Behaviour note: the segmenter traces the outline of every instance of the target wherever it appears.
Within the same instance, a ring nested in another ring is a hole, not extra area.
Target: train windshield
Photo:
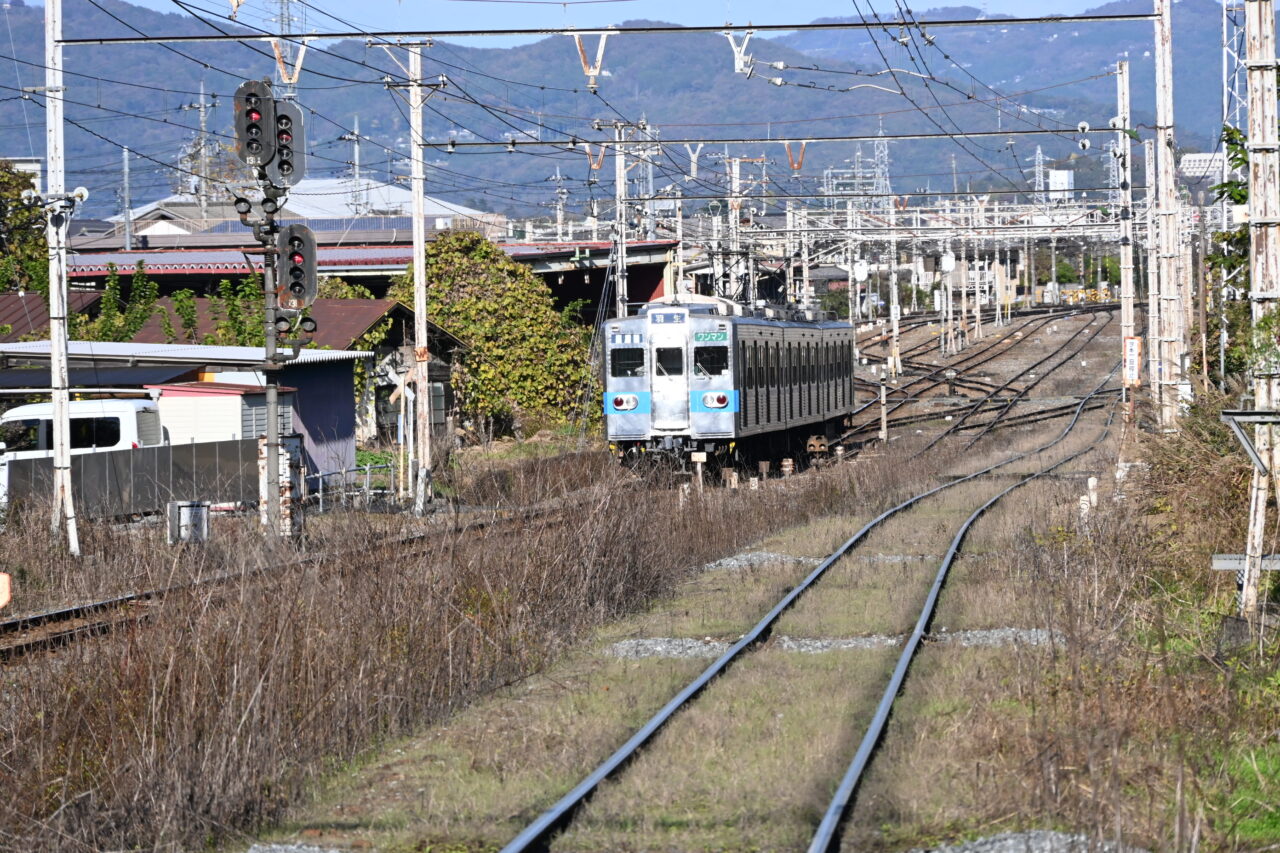
[[[694,356],[695,374],[701,376],[720,376],[728,371],[728,346],[706,346],[704,347],[695,347]]]
[[[683,359],[684,353],[682,348],[658,348],[655,350],[656,356],[656,374],[662,376],[678,376],[683,374]]]
[[[644,348],[619,348],[612,351],[611,360],[611,376],[616,377],[638,377],[644,375]]]

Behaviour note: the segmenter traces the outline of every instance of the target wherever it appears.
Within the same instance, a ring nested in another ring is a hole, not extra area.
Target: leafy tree
[[[195,294],[189,289],[184,288],[173,293],[171,297],[174,312],[180,320],[182,333],[182,338],[185,343],[196,343],[198,335],[198,313]]]
[[[426,251],[427,307],[430,320],[467,346],[455,364],[454,387],[462,409],[477,418],[490,419],[498,428],[509,426],[519,433],[566,421],[583,412],[583,400],[595,398],[582,392],[593,380],[588,355],[590,331],[555,309],[549,287],[526,267],[510,259],[499,247],[473,232],[455,231],[441,235]],[[413,305],[411,272],[393,282],[390,295],[406,304]]]
[[[1211,246],[1217,247],[1206,255],[1206,264],[1223,278],[1232,277],[1234,285],[1243,292],[1250,288],[1250,240],[1248,226],[1246,222],[1231,231],[1215,233]],[[1257,343],[1251,334],[1252,323],[1251,306],[1247,299],[1225,302],[1226,326],[1228,341],[1225,363],[1226,375],[1243,374],[1258,360]],[[1249,160],[1246,136],[1240,129],[1224,125],[1221,137],[1229,165],[1242,175],[1247,175]],[[1247,176],[1230,180],[1212,187],[1217,200],[1239,205],[1247,204],[1249,197]],[[1210,342],[1219,339],[1224,319],[1216,312],[1209,312],[1205,331]],[[1210,374],[1217,377],[1217,359],[1210,356]],[[1198,359],[1200,352],[1193,347],[1193,359]]]
[[[34,188],[31,176],[14,168],[8,161],[0,160],[0,291],[23,289],[46,293],[48,284],[48,259],[44,228],[45,221],[41,207],[25,203],[21,197],[22,191]]]
[[[373,293],[368,288],[358,284],[351,284],[336,276],[325,276],[318,283],[317,294],[319,298],[356,299],[374,299]]]
[[[819,300],[819,308],[824,311],[834,312],[837,318],[843,320],[849,317],[848,291],[843,290],[831,290],[821,296]]]
[[[216,294],[209,296],[211,310],[216,320],[214,332],[205,336],[203,343],[233,346],[265,346],[265,333],[263,315],[263,294],[261,277],[255,274],[234,284],[226,279],[219,282]]]
[[[158,284],[147,276],[144,264],[140,260],[133,271],[127,299],[124,297],[118,270],[114,265],[109,265],[107,281],[100,303],[99,315],[91,320],[87,315],[74,315],[71,321],[71,334],[76,339],[94,341],[131,341],[156,309],[158,294]]]

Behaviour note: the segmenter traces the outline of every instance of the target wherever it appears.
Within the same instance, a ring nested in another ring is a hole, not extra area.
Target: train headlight
[[[708,408],[723,408],[727,406],[729,401],[728,395],[722,392],[708,392],[703,395],[702,400],[704,406]]]
[[[636,409],[638,405],[638,396],[630,394],[621,394],[615,396],[612,400],[613,408],[617,411],[628,411]]]

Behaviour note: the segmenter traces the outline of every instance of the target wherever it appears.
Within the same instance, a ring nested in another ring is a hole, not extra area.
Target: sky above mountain
[[[293,3],[295,15],[303,16],[306,30],[329,31],[354,29],[371,30],[568,27],[601,27],[627,19],[663,20],[686,25],[718,25],[722,23],[786,24],[807,22],[820,17],[856,15],[853,0],[790,0],[786,4],[770,0],[702,0],[693,4],[687,0],[571,0],[561,3],[538,0],[361,0],[359,4],[309,1]],[[1078,14],[1100,4],[1098,0],[972,0],[967,4],[1008,15]],[[236,17],[247,24],[267,27],[279,13],[280,0],[245,0]],[[226,0],[181,0],[192,10],[225,14],[230,9]],[[883,15],[896,13],[895,0],[862,1],[863,12],[873,9]],[[177,0],[140,0],[137,4],[163,12],[181,11]],[[458,42],[495,47],[526,43],[533,39],[488,39]],[[908,7],[922,8],[925,4],[906,3]]]

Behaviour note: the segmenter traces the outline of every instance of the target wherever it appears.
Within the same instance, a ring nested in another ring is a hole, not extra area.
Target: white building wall
[[[236,395],[202,396],[175,396],[162,394],[158,401],[162,424],[168,432],[170,444],[232,440],[241,438],[241,416],[242,398]]]

